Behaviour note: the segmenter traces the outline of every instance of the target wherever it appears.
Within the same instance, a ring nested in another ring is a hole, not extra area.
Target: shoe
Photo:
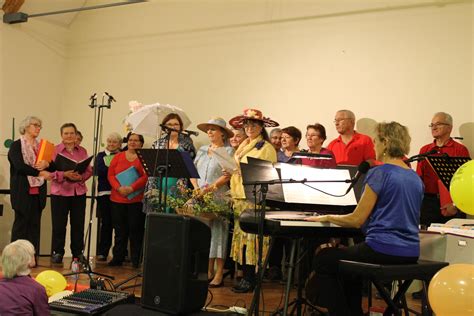
[[[115,259],[112,259],[109,263],[108,261],[108,266],[122,266],[123,262]]]
[[[58,253],[54,253],[56,254],[53,254],[51,258],[51,262],[55,264],[61,264],[63,260],[63,255]]]
[[[100,261],[104,262],[102,261],[107,261],[107,256],[103,255],[97,255],[96,257],[96,261]]]
[[[208,287],[211,288],[218,288],[223,286],[224,284],[224,280],[222,279],[220,283],[216,284],[210,283]]]
[[[235,293],[248,293],[253,291],[255,287],[254,283],[244,279],[242,279],[238,285],[234,286],[231,290]]]
[[[412,298],[418,300],[420,300],[423,296],[423,290],[418,290],[420,291],[414,292],[412,294]]]

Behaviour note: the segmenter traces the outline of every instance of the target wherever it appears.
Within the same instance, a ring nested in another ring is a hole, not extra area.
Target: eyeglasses
[[[441,126],[448,126],[451,124],[445,123],[437,122],[439,123],[432,123],[427,127],[432,128],[437,128]]]
[[[321,136],[318,134],[306,134],[306,136],[305,134],[306,138],[319,137]]]
[[[40,129],[42,129],[42,125],[38,123],[31,123],[30,125]]]
[[[170,127],[176,127],[176,126],[180,127],[180,123],[169,123],[165,124],[165,126]]]

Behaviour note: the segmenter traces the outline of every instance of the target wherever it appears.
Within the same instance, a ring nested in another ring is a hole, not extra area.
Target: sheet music
[[[318,191],[319,190],[335,195],[343,195],[349,187],[350,183],[339,182],[337,183],[322,182],[322,183],[292,184],[283,184],[283,191],[286,202],[293,203],[322,204],[320,205],[338,205],[345,206],[358,204],[353,190],[343,197],[334,197]],[[286,179],[301,180],[305,179],[310,180],[345,180],[351,178],[348,170],[342,169],[303,168],[289,164],[281,164],[281,178]]]
[[[217,161],[221,167],[231,174],[235,173],[238,169],[237,165],[233,157],[229,155],[225,147],[220,147],[213,149],[213,153]]]

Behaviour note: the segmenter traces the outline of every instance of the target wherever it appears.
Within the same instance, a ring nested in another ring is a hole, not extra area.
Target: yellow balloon
[[[438,271],[432,279],[429,285],[428,296],[430,305],[437,316],[459,316],[474,315],[474,264],[452,264]]]
[[[471,160],[460,167],[454,174],[450,184],[450,193],[454,203],[460,210],[467,214],[474,215],[474,198],[472,197],[474,190],[474,160]]]
[[[67,281],[63,275],[56,271],[51,270],[47,270],[39,273],[36,277],[36,281],[45,287],[46,291],[48,297],[64,290],[67,285]]]

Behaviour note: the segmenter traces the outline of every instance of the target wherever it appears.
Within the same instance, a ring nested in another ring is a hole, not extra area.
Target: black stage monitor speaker
[[[173,214],[152,213],[147,215],[144,258],[144,266],[142,288],[142,306],[171,314],[183,314],[200,310],[204,305],[207,297],[208,283],[207,277],[211,232],[208,226],[195,218]]]

